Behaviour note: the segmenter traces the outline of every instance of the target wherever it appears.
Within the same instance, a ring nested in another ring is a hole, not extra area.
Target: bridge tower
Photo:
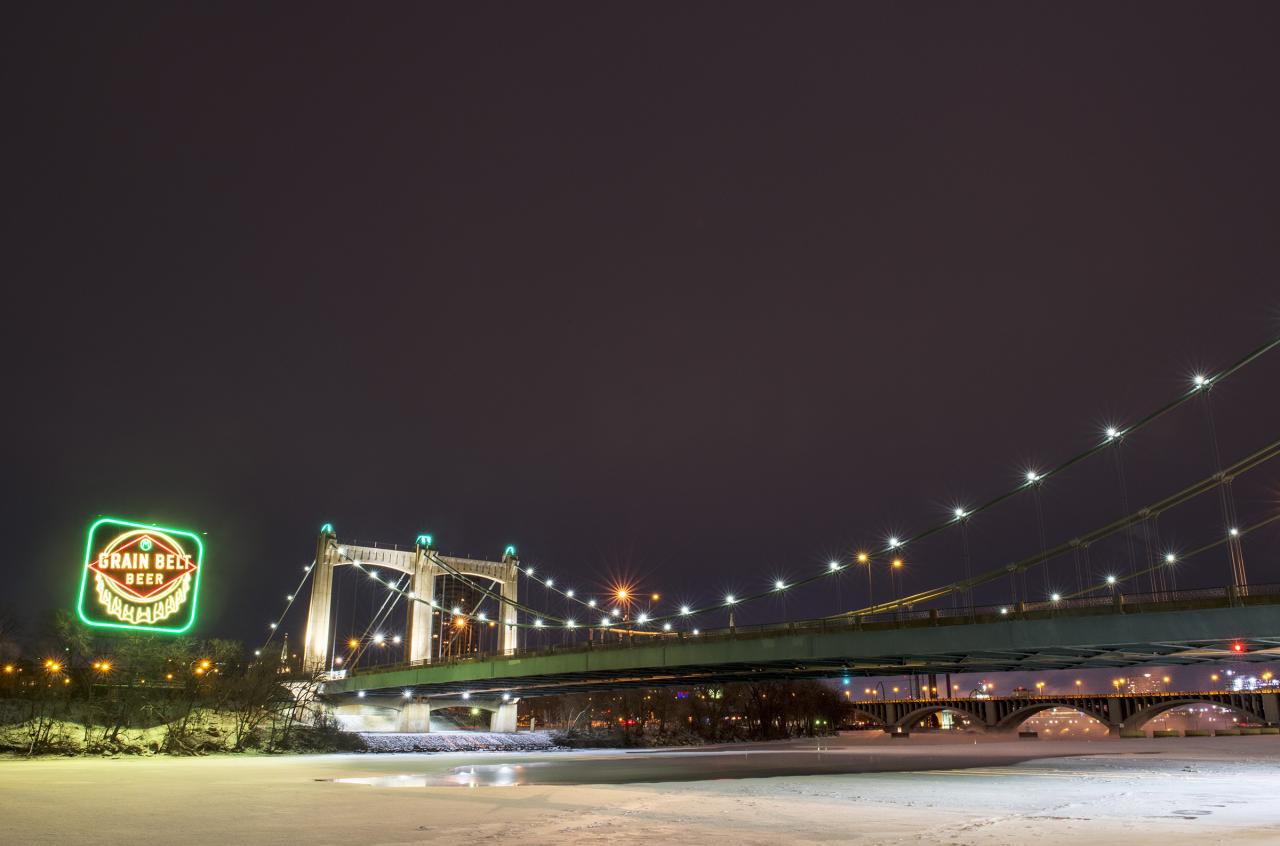
[[[420,535],[413,547],[404,549],[394,546],[374,546],[340,543],[330,523],[324,525],[319,535],[312,575],[302,665],[309,670],[329,670],[332,657],[332,607],[334,570],[341,565],[358,565],[370,570],[390,570],[410,575],[409,588],[416,598],[407,602],[407,655],[411,663],[428,663],[431,659],[433,635],[433,606],[436,577],[457,574],[494,584],[503,601],[500,613],[499,649],[504,655],[514,652],[517,642],[516,610],[508,603],[516,600],[519,559],[513,547],[508,547],[500,562],[443,555],[434,548],[430,536]]]

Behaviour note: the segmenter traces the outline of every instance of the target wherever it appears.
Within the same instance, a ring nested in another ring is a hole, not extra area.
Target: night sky
[[[407,544],[426,530],[446,553],[493,557],[514,542],[527,562],[586,592],[625,578],[678,601],[752,590],[944,518],[952,506],[985,499],[1185,390],[1193,371],[1220,367],[1280,332],[1280,58],[1276,4],[588,3],[518,4],[26,4],[8,9],[0,37],[4,401],[2,490],[10,535],[0,602],[28,618],[74,603],[86,524],[105,513],[206,531],[205,597],[198,633],[259,640],[313,553],[317,527],[331,520],[341,536]],[[1213,471],[1202,413],[1188,407],[1124,446],[1134,507]],[[1280,436],[1280,351],[1213,392],[1221,453],[1229,461]],[[1121,514],[1114,467],[1102,459],[1044,490],[1049,543]],[[1034,510],[1023,496],[975,528],[975,570],[1038,550]],[[911,553],[906,584],[917,589],[958,575],[955,533]],[[828,614],[866,599],[854,580],[789,599],[788,616]],[[1238,489],[1241,512],[1256,520],[1277,508],[1280,468],[1269,467]],[[1280,583],[1280,533],[1269,530],[1246,543],[1251,579]],[[1195,546],[1222,528],[1211,508],[1161,526],[1168,542]],[[1182,584],[1222,585],[1230,576],[1223,552]],[[741,623],[776,620],[782,608],[744,609]]]

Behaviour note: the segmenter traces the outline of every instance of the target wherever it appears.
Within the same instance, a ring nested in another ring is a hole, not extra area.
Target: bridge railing
[[[1040,602],[946,608],[912,609],[868,615],[855,615],[705,630],[696,635],[689,631],[645,632],[637,638],[620,629],[598,630],[602,640],[519,649],[505,655],[491,654],[451,658],[446,660],[407,662],[348,671],[350,675],[391,671],[427,665],[440,666],[485,662],[502,658],[523,658],[608,650],[650,647],[662,644],[729,640],[844,631],[877,631],[919,627],[988,624],[1018,620],[1040,620],[1053,618],[1165,612],[1209,608],[1280,603],[1280,584],[1249,585],[1247,595],[1233,587],[1176,590],[1142,593],[1119,593],[1049,602]]]

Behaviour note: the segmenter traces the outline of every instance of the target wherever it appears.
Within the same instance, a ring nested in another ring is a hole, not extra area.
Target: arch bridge
[[[1088,694],[884,700],[864,700],[851,703],[854,710],[887,730],[896,731],[910,728],[929,716],[945,711],[963,714],[988,730],[1010,731],[1035,714],[1055,708],[1064,708],[1077,711],[1095,719],[1112,730],[1138,730],[1151,719],[1168,710],[1191,704],[1206,704],[1229,708],[1261,724],[1280,725],[1280,691],[1228,691],[1170,692],[1140,694]]]

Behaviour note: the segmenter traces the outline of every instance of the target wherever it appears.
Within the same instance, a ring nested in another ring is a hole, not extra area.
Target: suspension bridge
[[[1277,337],[1215,373],[1193,374],[1184,390],[1127,426],[1108,426],[1086,447],[1045,470],[1029,469],[1016,485],[973,507],[955,506],[945,520],[836,559],[800,578],[764,580],[756,591],[676,606],[643,605],[623,587],[607,595],[584,596],[523,564],[511,545],[495,561],[443,554],[427,534],[405,547],[344,539],[327,523],[318,536],[315,556],[272,628],[272,636],[310,581],[301,663],[305,669],[326,674],[325,695],[339,707],[393,707],[402,726],[429,726],[430,709],[464,701],[493,713],[496,730],[512,730],[518,698],[593,690],[858,675],[926,674],[1269,661],[1280,657],[1280,585],[1249,580],[1243,541],[1280,521],[1274,496],[1243,515],[1233,486],[1280,455],[1280,440],[1245,448],[1225,462],[1214,419],[1213,391],[1280,345]],[[1210,472],[1138,508],[1131,508],[1122,449],[1143,432],[1179,410],[1199,406],[1213,464]],[[1055,479],[1107,455],[1114,464],[1122,513],[1104,524],[1049,542],[1041,491]],[[1034,503],[1039,547],[1022,558],[975,572],[970,527],[983,516],[1019,498]],[[819,588],[851,572],[867,575],[866,603],[822,617],[740,626],[742,612],[811,586]],[[907,594],[894,579],[916,547],[947,532],[960,538],[959,579]],[[1160,546],[1160,520],[1174,521],[1183,536],[1199,532],[1199,542],[1181,551]],[[1107,543],[1120,548],[1122,566],[1099,567],[1090,556]],[[873,575],[878,567],[888,576],[892,596],[875,602]],[[351,600],[342,607],[338,575],[352,574]],[[1004,601],[977,604],[974,592],[1005,593]],[[1276,723],[1273,703],[1256,705],[1261,718]],[[343,641],[337,624],[345,609],[352,635]],[[1043,591],[1029,587],[1028,573],[1043,573]],[[1276,558],[1273,540],[1261,558],[1270,567]],[[370,586],[375,590],[366,613],[359,599]],[[1207,518],[1191,505],[1206,502],[1215,507]],[[884,713],[881,721],[893,725],[899,714]],[[1134,716],[1116,711],[1118,726]],[[564,611],[552,612],[551,597]],[[357,615],[366,625],[356,634]]]

